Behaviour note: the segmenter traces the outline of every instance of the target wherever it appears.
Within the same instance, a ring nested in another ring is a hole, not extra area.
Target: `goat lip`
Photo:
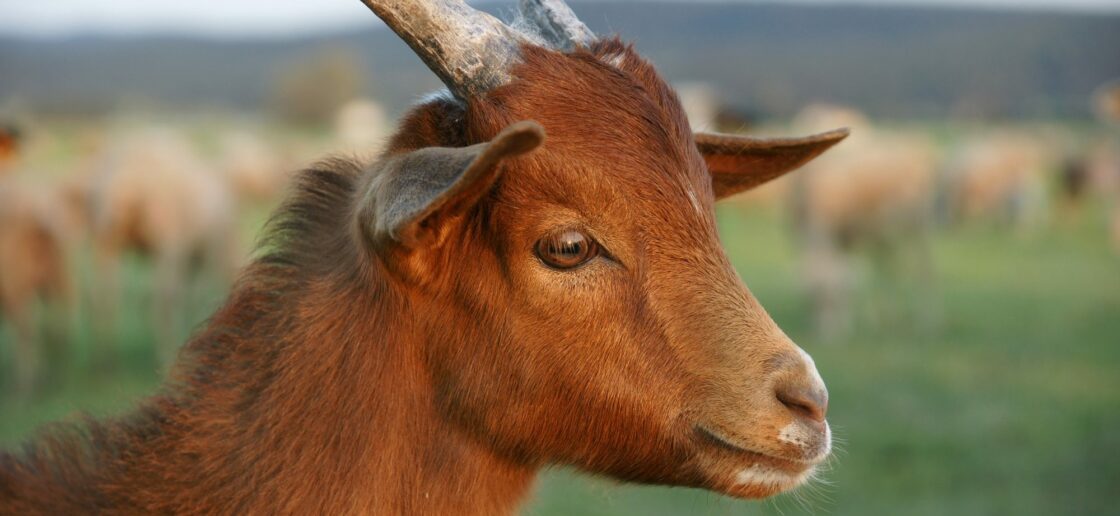
[[[782,469],[793,470],[804,470],[817,465],[819,461],[796,459],[775,456],[770,454],[747,448],[701,425],[695,425],[695,431],[703,440],[711,445],[757,462],[777,466]]]

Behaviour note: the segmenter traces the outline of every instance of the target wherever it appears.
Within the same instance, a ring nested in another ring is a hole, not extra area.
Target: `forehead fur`
[[[599,42],[591,48],[565,53],[529,45],[523,47],[521,64],[513,69],[514,81],[491,92],[483,98],[472,100],[464,113],[468,141],[486,141],[508,124],[527,119],[537,120],[546,128],[547,138],[542,154],[573,161],[584,159],[600,163],[607,162],[664,174],[690,182],[707,183],[702,162],[694,147],[687,119],[676,95],[649,63],[643,60],[630,46],[615,39]]]
[[[694,144],[690,127],[675,93],[631,47],[615,40],[597,43],[593,48],[566,53],[531,46],[522,50],[522,63],[513,70],[514,81],[478,99],[472,99],[462,113],[468,142],[486,141],[508,124],[530,118],[542,124],[547,134],[544,146],[522,158],[503,176],[493,196],[505,217],[494,217],[519,226],[556,217],[559,213],[578,214],[579,220],[617,234],[642,234],[645,226],[674,234],[673,242],[693,241],[695,248],[708,248],[713,226],[709,211],[714,198],[707,169]],[[625,252],[624,245],[616,241],[614,252]],[[526,207],[533,207],[533,217],[527,217]],[[534,208],[548,205],[561,210]]]
[[[471,104],[475,130],[484,134],[471,134],[482,140],[491,137],[489,133],[523,118],[537,119],[553,135],[567,143],[596,146],[605,141],[634,141],[655,144],[660,148],[681,145],[689,140],[688,123],[676,95],[649,64],[639,57],[631,47],[615,39],[598,43],[591,49],[565,53],[530,45],[522,48],[522,62],[512,70],[515,80]]]
[[[693,143],[691,129],[676,94],[656,71],[630,47],[616,39],[598,41],[592,48],[561,52],[529,44],[523,46],[521,63],[512,70],[514,81],[462,104],[449,96],[433,96],[406,116],[389,147],[388,155],[430,146],[458,147],[490,140],[507,125],[530,118],[540,123],[547,132],[546,144],[520,163],[534,165],[518,169],[516,182],[526,187],[547,187],[570,196],[573,188],[564,178],[579,177],[579,190],[591,197],[604,191],[631,190],[647,195],[653,191],[667,203],[697,205],[697,200],[711,199],[711,183],[702,160]]]

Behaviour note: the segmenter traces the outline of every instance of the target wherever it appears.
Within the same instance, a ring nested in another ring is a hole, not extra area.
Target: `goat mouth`
[[[697,425],[695,431],[700,440],[711,447],[730,455],[736,463],[744,460],[749,464],[728,468],[724,466],[716,468],[713,483],[710,488],[738,498],[749,499],[760,499],[797,488],[811,479],[815,474],[819,461],[798,460],[779,457],[747,448],[707,428]]]
[[[722,435],[703,426],[698,425],[693,428],[702,441],[713,447],[718,448],[749,460],[755,464],[789,472],[801,472],[815,467],[818,461],[801,460],[779,457],[745,447],[727,438]]]

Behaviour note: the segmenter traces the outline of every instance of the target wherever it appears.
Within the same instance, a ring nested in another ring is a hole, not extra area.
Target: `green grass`
[[[782,327],[814,356],[831,392],[830,420],[842,444],[823,485],[767,502],[741,502],[698,490],[625,485],[564,470],[545,472],[526,512],[539,515],[776,514],[996,515],[1114,514],[1115,490],[1120,481],[1120,333],[1120,259],[1108,249],[1100,216],[1092,211],[1075,223],[1058,223],[1033,235],[1018,236],[983,226],[939,231],[932,242],[937,275],[923,292],[893,290],[895,296],[921,296],[937,315],[931,329],[921,329],[903,319],[890,325],[874,324],[867,309],[884,303],[882,291],[866,287],[853,294],[857,322],[848,338],[827,343],[814,340],[794,250],[786,235],[786,222],[766,211],[733,205],[720,208],[720,230],[735,267]],[[83,409],[99,415],[125,409],[135,398],[154,389],[158,378],[144,322],[143,264],[132,263],[121,339],[115,343],[121,359],[111,374],[92,373],[81,358],[70,358],[48,391],[32,402],[0,401],[0,444],[9,445],[25,437],[36,425]],[[82,324],[70,342],[78,357],[86,356],[91,340]]]

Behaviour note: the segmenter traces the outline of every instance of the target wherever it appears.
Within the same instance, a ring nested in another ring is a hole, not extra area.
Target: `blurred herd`
[[[314,125],[205,114],[78,121],[13,117],[0,128],[0,332],[7,332],[7,371],[0,372],[0,389],[20,397],[33,392],[51,367],[45,342],[66,342],[67,322],[81,314],[93,323],[91,367],[113,367],[122,284],[132,279],[142,284],[154,358],[166,365],[188,333],[193,284],[206,281],[224,291],[251,255],[254,237],[297,170],[325,156],[374,156],[392,130],[385,109],[371,99],[342,101],[326,123]],[[929,244],[931,233],[983,226],[1029,238],[1037,231],[1084,217],[1106,216],[1108,233],[1098,235],[1120,254],[1120,83],[1101,87],[1092,100],[1098,118],[1094,122],[1009,124],[948,121],[875,121],[852,107],[812,104],[791,120],[757,122],[751,115],[724,108],[710,88],[692,83],[678,88],[694,128],[773,135],[851,127],[852,137],[801,171],[732,202],[731,209],[779,211],[800,258],[800,276],[816,333],[823,342],[842,338],[853,325],[851,291],[870,280],[883,287],[871,307],[876,321],[904,320],[918,328],[937,325],[937,309],[925,301],[936,288],[936,268]],[[136,262],[143,272],[137,276],[121,273]]]
[[[1028,238],[1046,228],[1073,224],[1080,219],[1105,214],[1107,233],[1099,235],[1120,256],[1120,81],[1100,87],[1093,97],[1096,121],[1088,124],[1046,123],[876,122],[852,107],[824,104],[809,105],[789,123],[798,132],[818,132],[838,127],[851,127],[852,135],[835,149],[791,175],[746,196],[740,204],[763,204],[786,213],[790,236],[801,257],[801,276],[818,337],[824,341],[836,340],[851,331],[853,290],[871,275],[886,288],[873,302],[872,314],[883,323],[900,318],[913,327],[930,329],[937,319],[937,309],[931,302],[937,285],[930,243],[931,232],[982,226]],[[726,129],[718,100],[704,89],[686,88],[682,95],[693,126]]]
[[[46,340],[67,342],[65,332],[80,314],[92,322],[94,347],[90,363],[95,367],[113,367],[113,342],[117,337],[123,274],[131,261],[139,261],[149,320],[157,362],[167,365],[189,331],[184,317],[192,300],[190,285],[201,282],[227,289],[249,258],[254,234],[279,200],[296,171],[326,156],[368,157],[374,155],[389,132],[389,122],[378,103],[360,97],[341,104],[330,123],[278,131],[259,120],[190,120],[188,115],[175,123],[151,116],[100,122],[65,120],[11,121],[0,127],[0,332],[6,332],[8,367],[0,373],[0,390],[23,396],[33,392],[50,365],[44,361]]]

